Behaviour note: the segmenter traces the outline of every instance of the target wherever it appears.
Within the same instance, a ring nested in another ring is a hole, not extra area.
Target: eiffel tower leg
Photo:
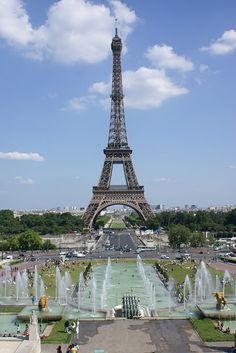
[[[97,213],[97,210],[99,206],[99,202],[98,204],[93,197],[90,202],[87,208],[85,214],[84,212],[83,218],[85,226],[89,228],[91,230],[93,226],[93,223],[94,217]]]

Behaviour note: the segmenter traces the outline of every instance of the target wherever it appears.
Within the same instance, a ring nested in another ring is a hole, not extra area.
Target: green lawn
[[[110,228],[115,229],[122,229],[126,228],[126,226],[124,222],[120,220],[118,221],[112,221],[111,226],[110,224]]]
[[[175,283],[183,283],[185,279],[185,276],[188,275],[193,286],[194,284],[195,276],[198,265],[190,261],[182,263],[168,260],[162,260],[160,261],[156,261],[160,264],[165,268],[168,274],[169,278],[171,277],[174,279]],[[214,284],[216,275],[218,275],[220,282],[223,278],[224,274],[224,272],[216,270],[210,267],[207,267],[207,269],[210,273],[212,277]],[[229,285],[226,285],[225,288],[226,298],[228,294],[229,295],[233,295],[234,294],[234,290],[233,286]],[[235,280],[236,276],[233,276],[234,281]],[[145,261],[143,262],[146,262],[146,258]]]
[[[234,334],[227,334],[223,333],[215,328],[215,327],[212,320],[206,318],[204,319],[190,319],[190,321],[193,327],[197,332],[203,341],[207,342],[211,342],[234,341]]]
[[[56,293],[55,284],[55,277],[56,269],[54,265],[49,265],[51,266],[42,268],[40,273],[44,281],[45,286],[46,290],[46,294],[49,298],[51,297],[55,297]],[[74,262],[68,262],[61,266],[61,273],[63,276],[66,270],[70,273],[72,281],[76,282],[79,280],[80,272],[84,272],[85,269],[89,261],[82,261],[76,262],[72,261]]]
[[[54,324],[53,328],[50,334],[47,338],[43,338],[42,341],[42,343],[53,343],[57,344],[70,343],[71,337],[71,335],[65,332],[64,328],[64,324],[66,320],[60,320]]]

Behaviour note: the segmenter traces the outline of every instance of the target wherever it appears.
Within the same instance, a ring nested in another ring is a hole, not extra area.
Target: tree
[[[188,244],[190,240],[191,233],[190,229],[182,225],[174,225],[170,227],[169,234],[169,243],[171,247],[180,249],[181,245],[188,245]]]
[[[104,215],[102,216],[98,216],[95,222],[95,229],[104,228],[104,226],[108,223],[111,218],[112,217],[108,215]]]
[[[43,242],[41,236],[40,238],[39,234],[31,230],[27,230],[19,235],[19,241],[20,247],[24,250],[37,250],[42,249]]]
[[[6,240],[7,249],[9,250],[10,249],[14,251],[15,251],[19,250],[20,245],[18,236],[12,236]]]
[[[14,215],[13,211],[9,210],[1,210],[0,213],[0,234],[10,234],[19,233],[24,229],[21,224],[19,219],[14,217]]]
[[[52,243],[49,239],[48,239],[44,241],[42,247],[42,249],[48,251],[46,250],[51,250],[56,249],[56,245]]]
[[[124,220],[126,225],[137,226],[142,226],[144,223],[143,219],[140,216],[140,215],[135,212],[133,212],[129,215],[127,217],[126,215]]]
[[[205,245],[206,243],[206,239],[203,233],[199,232],[195,232],[191,234],[190,239],[190,246],[195,247],[201,247]]]

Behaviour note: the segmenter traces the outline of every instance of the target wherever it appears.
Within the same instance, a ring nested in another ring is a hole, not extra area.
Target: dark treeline
[[[13,212],[10,210],[0,210],[0,235],[14,235],[19,234],[28,230],[32,230],[42,235],[47,234],[63,234],[68,233],[74,231],[82,231],[84,226],[83,219],[79,216],[74,216],[69,213],[58,214],[50,213],[46,213],[42,215],[30,214],[15,218]]]
[[[209,231],[214,232],[220,237],[227,236],[236,232],[236,209],[229,212],[223,212],[205,211],[201,210],[194,212],[189,212],[181,211],[177,212],[171,211],[166,211],[156,214],[155,216],[148,220],[146,225],[148,228],[156,230],[162,227],[168,230],[171,226],[176,225],[182,225],[190,229],[190,231],[195,232]],[[140,225],[140,220],[137,214],[132,214],[125,219],[132,225]]]

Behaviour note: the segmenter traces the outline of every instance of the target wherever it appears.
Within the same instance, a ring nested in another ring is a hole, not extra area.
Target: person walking
[[[57,348],[57,353],[62,353],[62,350],[60,344]]]
[[[78,349],[77,348],[74,344],[72,344],[71,351],[71,353],[77,353]]]

